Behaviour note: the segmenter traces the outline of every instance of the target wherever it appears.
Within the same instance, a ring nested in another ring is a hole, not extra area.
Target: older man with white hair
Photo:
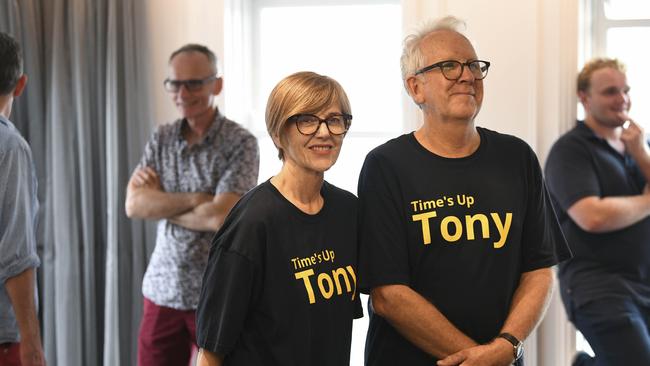
[[[571,256],[550,203],[537,158],[528,145],[520,139],[476,126],[475,121],[483,100],[483,82],[491,63],[479,59],[471,43],[458,29],[464,24],[452,16],[429,24],[406,38],[401,63],[405,88],[423,113],[424,123],[418,130],[391,140],[370,152],[366,158],[359,180],[358,193],[360,201],[360,289],[370,294],[370,323],[366,345],[366,365],[495,365],[522,364],[522,342],[540,321],[552,292],[553,273],[550,267]]]

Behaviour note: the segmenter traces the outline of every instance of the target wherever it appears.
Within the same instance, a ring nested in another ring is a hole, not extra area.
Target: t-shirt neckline
[[[287,208],[292,214],[305,220],[312,221],[316,221],[320,219],[325,213],[328,208],[328,187],[327,189],[328,183],[324,180],[320,192],[323,198],[323,205],[321,209],[317,213],[313,214],[309,214],[304,212],[297,207],[291,202],[270,182],[271,178],[269,178],[265,183],[270,191],[279,198],[279,199]]]
[[[467,156],[456,158],[443,157],[430,151],[420,144],[420,143],[415,136],[415,131],[408,134],[408,138],[418,151],[431,158],[441,161],[453,163],[456,162],[465,162],[472,161],[479,158],[487,147],[488,142],[487,141],[486,134],[483,128],[479,127],[476,127],[478,133],[480,138],[480,143],[478,147],[474,152]]]

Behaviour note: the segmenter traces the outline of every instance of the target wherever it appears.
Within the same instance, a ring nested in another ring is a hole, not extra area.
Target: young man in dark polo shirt
[[[650,174],[650,153],[643,129],[628,116],[630,105],[629,90],[624,67],[619,61],[611,59],[596,59],[586,64],[578,77],[578,96],[585,109],[585,119],[557,141],[551,151],[546,164],[546,178],[563,230],[575,257],[561,264],[559,274],[562,298],[570,319],[585,336],[596,354],[594,358],[582,353],[575,358],[574,365],[650,365],[650,191],[647,184]]]

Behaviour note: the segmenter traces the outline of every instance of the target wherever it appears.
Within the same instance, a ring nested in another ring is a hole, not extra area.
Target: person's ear
[[[579,100],[583,106],[584,107],[586,108],[587,107],[588,99],[588,92],[584,91],[578,91],[577,95]]]
[[[285,160],[283,158],[284,154],[284,150],[282,140],[279,135],[275,134],[274,133],[271,137],[274,145],[278,150],[278,156],[281,160]]]
[[[275,146],[275,147],[279,149],[283,147],[282,141],[279,135],[275,134],[274,133],[271,137],[273,142]]]
[[[221,77],[219,77],[215,79],[214,87],[213,91],[213,95],[215,95],[215,96],[220,94],[223,88],[223,78]]]
[[[421,105],[424,101],[424,96],[422,92],[421,83],[421,79],[417,76],[410,76],[406,81],[407,90],[409,94],[417,105]]]
[[[13,93],[13,97],[17,97],[21,95],[22,94],[27,83],[27,75],[23,74],[24,75],[21,75],[17,82],[16,86],[14,89]]]

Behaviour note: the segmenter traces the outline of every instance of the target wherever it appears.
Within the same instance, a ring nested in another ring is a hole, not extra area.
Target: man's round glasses
[[[425,67],[415,72],[415,75],[421,74],[429,71],[435,68],[439,68],[446,79],[453,81],[458,80],[461,76],[466,66],[476,80],[483,80],[487,75],[490,64],[488,61],[478,60],[469,61],[464,63],[454,60],[445,60]]]
[[[346,114],[334,114],[329,116],[325,119],[322,119],[317,116],[310,114],[299,114],[289,117],[288,122],[294,122],[299,132],[304,135],[312,135],[316,133],[322,123],[325,123],[328,130],[332,135],[340,135],[345,134],[351,125],[352,115]]]
[[[200,90],[204,85],[216,79],[217,79],[217,75],[212,75],[205,78],[201,79],[176,80],[170,79],[164,79],[164,86],[166,91],[175,93],[180,91],[181,87],[185,86],[186,90],[192,92]]]

